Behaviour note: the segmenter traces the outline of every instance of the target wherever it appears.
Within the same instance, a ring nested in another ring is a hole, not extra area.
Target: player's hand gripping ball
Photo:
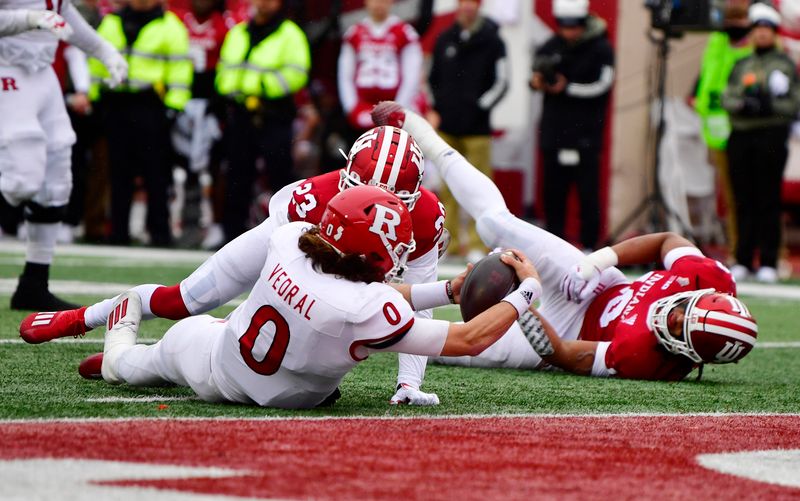
[[[519,286],[519,282],[513,268],[507,265],[500,260],[501,253],[497,252],[489,255],[477,262],[465,279],[461,292],[460,308],[463,320],[468,321],[500,301]],[[506,251],[504,253],[516,257],[510,252]]]

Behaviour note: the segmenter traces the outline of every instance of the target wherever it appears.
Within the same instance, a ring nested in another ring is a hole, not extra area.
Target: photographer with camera
[[[787,143],[791,124],[800,109],[800,83],[794,63],[779,47],[777,33],[781,20],[780,13],[764,3],[756,3],[749,8],[753,54],[738,61],[731,72],[726,89],[722,97],[722,105],[730,114],[732,130],[727,146],[730,173],[734,194],[738,237],[735,250],[736,264],[730,270],[737,279],[746,278],[753,270],[757,281],[769,283],[777,282],[776,262],[781,236],[781,191],[783,175],[788,155]],[[759,266],[756,271],[754,264],[755,250],[759,249]]]
[[[598,242],[600,217],[598,185],[600,152],[602,148],[604,125],[609,94],[614,80],[614,54],[607,35],[605,21],[589,13],[589,0],[553,0],[553,13],[557,23],[556,33],[536,51],[530,85],[533,90],[545,93],[540,128],[540,142],[543,155],[544,189],[544,209],[548,231],[563,238],[567,196],[571,185],[576,183],[580,202],[580,242],[585,249],[593,249]]]

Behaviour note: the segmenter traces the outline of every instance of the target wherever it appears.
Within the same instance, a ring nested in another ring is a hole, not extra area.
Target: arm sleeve
[[[427,356],[436,356],[440,355],[447,339],[447,335],[449,328],[449,322],[440,320],[426,319],[417,319],[407,333],[398,341],[385,349],[376,351],[388,351],[406,353]]]
[[[744,58],[736,63],[728,78],[728,83],[722,96],[722,105],[729,113],[734,114],[738,113],[742,108],[744,97],[744,88],[741,82],[741,78],[740,74],[742,70],[743,64],[750,58]]]
[[[507,59],[504,54],[503,57],[497,60],[495,66],[495,81],[491,88],[478,98],[478,105],[484,110],[488,110],[494,107],[503,97],[507,92],[510,79],[510,68]]]
[[[349,114],[352,109],[356,106],[358,98],[355,83],[356,56],[355,51],[351,44],[345,41],[342,45],[338,61],[338,76],[339,98],[345,114]]]
[[[423,60],[422,50],[419,42],[415,41],[407,45],[402,49],[400,57],[400,68],[402,79],[395,99],[401,106],[414,108],[413,103],[419,89],[421,76],[421,71]]]
[[[73,46],[68,46],[64,51],[64,56],[68,66],[69,74],[76,92],[81,93],[88,93],[91,81],[87,59],[85,53]]]
[[[598,377],[609,377],[614,376],[616,371],[606,366],[606,354],[611,343],[609,342],[599,342],[595,354],[593,365],[591,371],[591,376]]]
[[[27,19],[28,10],[21,10],[0,10],[0,37],[13,35],[27,31],[31,29]]]
[[[69,4],[62,14],[64,18],[73,29],[73,33],[67,41],[72,45],[76,46],[90,56],[102,59],[103,54],[108,51],[115,51],[115,49],[94,30],[83,18],[73,5]]]
[[[283,57],[283,65],[276,71],[267,73],[263,78],[263,82],[267,98],[274,99],[286,97],[302,89],[307,83],[311,60],[310,51],[307,38],[302,30],[292,23],[291,29],[287,29],[287,42]]]
[[[787,60],[787,67],[784,73],[790,82],[789,90],[785,95],[779,96],[773,96],[772,101],[772,105],[774,113],[779,116],[794,119],[800,108],[800,82],[798,82],[798,77],[797,72],[792,63]]]
[[[594,98],[605,94],[610,91],[614,81],[615,72],[613,67],[609,65],[602,65],[599,77],[596,81],[589,83],[569,83],[566,88],[566,94],[573,97],[582,98]]]
[[[258,226],[241,235],[226,245],[212,256],[180,284],[181,294],[187,309],[193,315],[209,311],[252,289],[266,260],[269,238],[278,225],[274,218],[269,218]]]
[[[193,66],[189,54],[189,38],[187,30],[181,25],[181,29],[171,30],[168,48],[168,57],[167,70],[165,76],[165,82],[167,89],[164,99],[165,105],[176,110],[183,110],[191,97],[191,85],[193,77]]]
[[[664,265],[666,270],[670,270],[677,260],[683,257],[689,256],[704,257],[703,253],[697,247],[690,247],[678,247],[671,250],[664,256]]]

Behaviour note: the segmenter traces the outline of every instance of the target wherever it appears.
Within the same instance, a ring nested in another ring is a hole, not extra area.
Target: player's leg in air
[[[266,256],[266,242],[273,230],[278,224],[274,218],[269,218],[258,226],[241,235],[214,254],[196,270],[180,283],[170,286],[155,284],[140,285],[132,289],[141,299],[142,318],[146,320],[157,317],[177,320],[207,312],[250,290],[258,277]],[[99,301],[91,306],[58,312],[45,312],[33,313],[24,319],[20,326],[20,334],[26,342],[36,344],[62,337],[79,336],[105,324],[109,315],[113,310],[117,297]]]
[[[526,254],[540,273],[543,287],[539,312],[550,321],[561,338],[571,340],[577,338],[588,302],[577,304],[568,300],[559,288],[569,270],[584,257],[581,251],[566,241],[513,215],[508,209],[502,195],[496,185],[443,140],[425,119],[393,102],[382,102],[373,109],[373,120],[376,124],[397,126],[407,130],[415,139],[426,157],[436,165],[443,180],[461,206],[475,219],[478,233],[488,247],[517,248]],[[476,366],[497,366],[527,368],[541,361],[516,325],[512,328],[519,332],[510,332],[476,359],[459,358],[451,361],[461,364]],[[610,268],[601,274],[600,283],[605,287],[626,281],[624,275],[615,268]]]

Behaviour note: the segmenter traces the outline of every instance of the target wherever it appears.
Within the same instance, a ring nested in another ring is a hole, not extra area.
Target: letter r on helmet
[[[374,221],[370,227],[370,231],[379,235],[382,235],[393,242],[397,240],[396,228],[401,223],[401,216],[397,211],[379,204],[375,204],[376,214]]]

